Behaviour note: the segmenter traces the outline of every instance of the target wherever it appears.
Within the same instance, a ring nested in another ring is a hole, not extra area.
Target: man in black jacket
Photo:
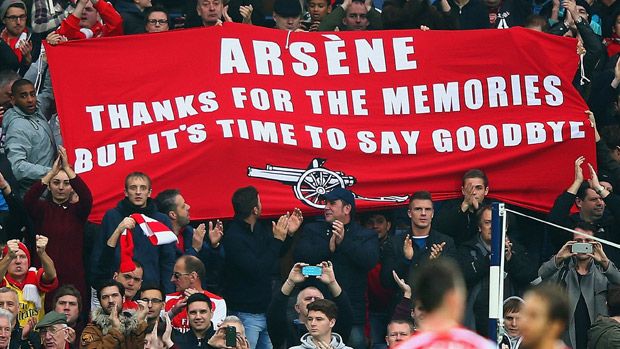
[[[355,199],[353,193],[345,189],[338,187],[325,195],[324,222],[318,222],[305,226],[301,234],[294,252],[295,261],[316,265],[324,261],[331,261],[334,267],[335,275],[350,298],[353,311],[353,327],[347,344],[356,349],[364,347],[364,325],[366,321],[366,311],[365,292],[367,288],[367,273],[375,266],[379,259],[379,245],[377,233],[365,228],[353,220],[355,213]]]
[[[211,320],[212,320],[213,313],[211,308],[212,304],[210,298],[202,293],[193,293],[187,300],[187,311],[190,327],[189,331],[182,333],[175,329],[173,331],[172,338],[174,342],[180,349],[209,348],[207,343],[215,333],[214,327]]]
[[[252,349],[272,348],[267,331],[266,314],[272,292],[272,279],[280,256],[286,252],[289,246],[287,237],[292,236],[298,229],[303,219],[300,209],[295,209],[292,215],[284,215],[280,217],[277,223],[272,223],[271,230],[258,221],[262,211],[262,206],[258,192],[253,186],[237,189],[233,195],[232,200],[235,216],[223,237],[223,243],[225,252],[224,287],[224,295],[230,315],[235,315],[242,321],[246,330],[246,336]]]
[[[395,236],[393,248],[385,247],[384,264],[381,273],[381,279],[384,286],[399,289],[393,278],[392,270],[396,271],[398,275],[403,276],[405,280],[412,281],[420,266],[429,260],[440,257],[448,257],[456,259],[456,249],[452,238],[432,228],[432,221],[434,209],[431,194],[427,191],[419,191],[411,194],[408,212],[411,222],[411,230],[405,234]],[[411,285],[414,289],[416,285]]]
[[[575,176],[574,180],[570,187],[557,198],[548,216],[549,221],[568,228],[572,228],[579,222],[586,222],[594,224],[597,229],[594,233],[599,237],[613,241],[619,241],[618,220],[620,216],[620,198],[611,192],[609,183],[599,181],[597,175],[592,166],[588,164],[591,179],[585,183],[581,166],[586,159],[582,156],[575,160],[574,166]],[[553,249],[557,250],[567,241],[572,240],[572,234],[558,229],[549,230],[549,240]],[[620,254],[617,249],[604,250],[614,263],[620,263]],[[573,203],[579,209],[579,213],[571,214]]]
[[[461,191],[463,195],[463,199],[454,200],[445,204],[435,219],[434,223],[437,230],[453,238],[455,243],[459,245],[477,235],[478,230],[476,218],[476,213],[479,208],[487,203],[485,199],[489,191],[488,179],[486,175],[482,170],[476,169],[470,169],[463,175]]]
[[[484,206],[478,212],[477,216],[478,220],[479,234],[459,247],[458,254],[460,263],[467,286],[468,292],[467,307],[465,315],[465,325],[484,336],[488,336],[488,317],[490,279],[491,227],[491,206]],[[507,239],[506,243],[505,264],[505,270],[506,276],[504,286],[504,296],[506,297],[520,294],[530,283],[538,277],[536,265],[528,255],[526,250],[516,243]]]
[[[323,293],[317,288],[313,286],[308,286],[300,290],[297,296],[297,301],[295,305],[295,311],[299,316],[290,323],[287,319],[287,310],[288,300],[295,287],[301,285],[309,278],[302,273],[302,268],[308,264],[296,263],[291,270],[287,279],[282,285],[280,291],[275,294],[269,307],[267,318],[269,333],[274,348],[289,348],[300,344],[300,339],[307,331],[306,324],[308,311],[307,305],[317,299],[325,299]],[[317,277],[320,282],[328,288],[332,299],[339,309],[339,319],[334,328],[334,332],[340,334],[344,342],[348,341],[353,316],[349,299],[336,280],[331,262],[322,262],[320,266],[322,270],[321,275]]]

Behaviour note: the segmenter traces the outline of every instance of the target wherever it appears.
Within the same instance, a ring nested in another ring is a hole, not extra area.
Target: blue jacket
[[[96,282],[106,279],[110,279],[120,266],[120,244],[116,245],[113,263],[101,263],[105,260],[103,250],[107,245],[107,241],[122,220],[133,213],[142,213],[171,227],[168,217],[158,212],[153,201],[149,198],[146,208],[140,209],[130,204],[128,200],[124,198],[116,207],[107,211],[103,219],[101,234],[94,240],[91,258],[93,285],[96,289]],[[137,224],[133,231],[134,259],[142,264],[144,272],[143,279],[145,283],[160,285],[166,294],[176,291],[170,280],[176,259],[176,247],[175,243],[158,246],[154,246]]]

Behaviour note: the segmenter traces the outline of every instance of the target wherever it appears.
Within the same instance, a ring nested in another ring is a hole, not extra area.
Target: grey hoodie
[[[317,347],[313,341],[311,336],[308,332],[301,337],[301,345],[288,348],[291,349],[316,349]],[[330,347],[334,349],[353,349],[344,344],[340,335],[332,332],[331,338]]]
[[[2,132],[6,135],[5,142],[5,151],[15,177],[19,183],[19,192],[21,197],[35,181],[44,177],[51,168],[56,155],[56,147],[52,132],[49,123],[41,113],[38,107],[33,115],[25,114],[19,107],[15,106],[7,111],[4,116],[2,123]]]

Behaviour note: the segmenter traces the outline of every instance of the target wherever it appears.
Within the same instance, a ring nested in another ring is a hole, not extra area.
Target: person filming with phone
[[[593,236],[596,226],[586,222],[580,222],[575,225],[574,230],[583,234],[574,234],[572,240],[565,243],[555,256],[540,267],[538,273],[541,278],[546,281],[556,282],[564,286],[568,294],[570,307],[571,320],[563,338],[570,347],[577,348],[586,348],[588,339],[587,332],[591,325],[596,319],[598,315],[608,315],[606,300],[607,289],[611,285],[620,285],[620,272],[613,262],[609,260],[603,249],[602,244],[588,237]]]
[[[333,300],[339,310],[339,318],[333,330],[341,335],[344,342],[348,341],[353,316],[348,295],[341,287],[335,277],[332,262],[322,262],[318,265],[310,265],[303,263],[296,263],[291,270],[280,291],[274,294],[267,313],[267,322],[269,334],[274,349],[287,348],[301,344],[300,338],[309,331],[306,327],[308,312],[307,305],[318,299],[325,299],[323,292],[316,287],[306,285],[306,280],[318,279],[329,291],[328,297]],[[288,300],[296,287],[300,287],[294,307],[297,317],[290,322],[287,316]]]

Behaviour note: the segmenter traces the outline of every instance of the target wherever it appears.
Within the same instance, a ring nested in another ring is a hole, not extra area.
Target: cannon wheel
[[[315,168],[307,171],[302,174],[294,187],[294,191],[297,198],[306,204],[312,207],[322,209],[325,205],[320,196],[334,189],[339,186],[345,189],[345,183],[341,176],[335,172],[324,168]]]

